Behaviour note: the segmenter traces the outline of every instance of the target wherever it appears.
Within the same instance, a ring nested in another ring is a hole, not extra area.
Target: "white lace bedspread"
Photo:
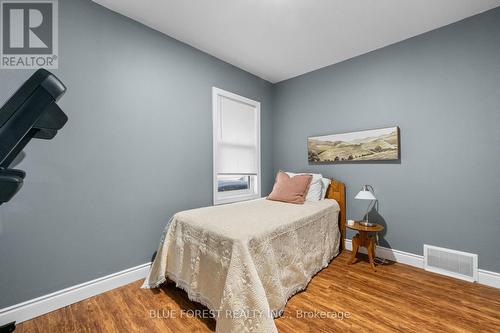
[[[165,229],[155,260],[144,283],[143,288],[156,288],[169,278],[187,292],[189,298],[207,306],[216,318],[216,332],[277,332],[273,318],[281,314],[289,298],[306,287],[312,276],[328,265],[330,260],[338,254],[340,235],[337,222],[339,207],[336,201],[328,199],[316,202],[306,202],[303,206],[259,199],[240,203],[189,210],[175,214]]]

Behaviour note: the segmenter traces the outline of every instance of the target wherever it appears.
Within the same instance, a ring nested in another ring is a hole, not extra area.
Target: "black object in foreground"
[[[26,173],[22,170],[8,169],[9,166],[32,138],[49,140],[55,137],[58,131],[64,126],[68,119],[65,113],[57,106],[56,102],[66,92],[66,87],[51,73],[42,68],[35,72],[3,106],[0,110],[0,205],[10,200],[21,188]]]
[[[10,333],[14,331],[16,327],[15,322],[12,322],[0,327],[0,333]]]

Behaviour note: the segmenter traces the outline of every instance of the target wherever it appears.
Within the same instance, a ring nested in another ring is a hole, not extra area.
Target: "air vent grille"
[[[424,267],[426,270],[434,272],[469,281],[477,281],[478,273],[478,258],[477,254],[468,253],[444,248],[427,245],[424,245]]]

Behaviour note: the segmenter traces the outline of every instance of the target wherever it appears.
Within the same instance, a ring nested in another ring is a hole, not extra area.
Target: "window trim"
[[[213,130],[213,204],[217,205],[260,198],[261,196],[261,133],[260,110],[260,102],[232,93],[216,87],[212,87],[212,108]],[[219,102],[219,96],[225,97],[243,103],[247,104],[255,108],[256,114],[257,146],[256,152],[257,156],[257,171],[255,184],[250,184],[255,186],[254,193],[247,194],[245,193],[235,193],[231,195],[225,192],[222,196],[218,191],[218,185],[217,174],[218,167],[217,163],[218,149],[218,132],[220,132],[220,117],[218,100]]]

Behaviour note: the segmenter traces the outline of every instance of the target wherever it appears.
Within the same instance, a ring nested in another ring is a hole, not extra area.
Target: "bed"
[[[340,182],[332,180],[324,200],[297,205],[263,199],[183,211],[174,215],[165,229],[154,261],[149,274],[144,283],[143,288],[157,288],[168,279],[187,292],[189,299],[205,305],[216,320],[216,332],[277,332],[273,319],[281,315],[289,298],[306,287],[313,276],[322,269],[340,252],[345,236],[345,186]]]

